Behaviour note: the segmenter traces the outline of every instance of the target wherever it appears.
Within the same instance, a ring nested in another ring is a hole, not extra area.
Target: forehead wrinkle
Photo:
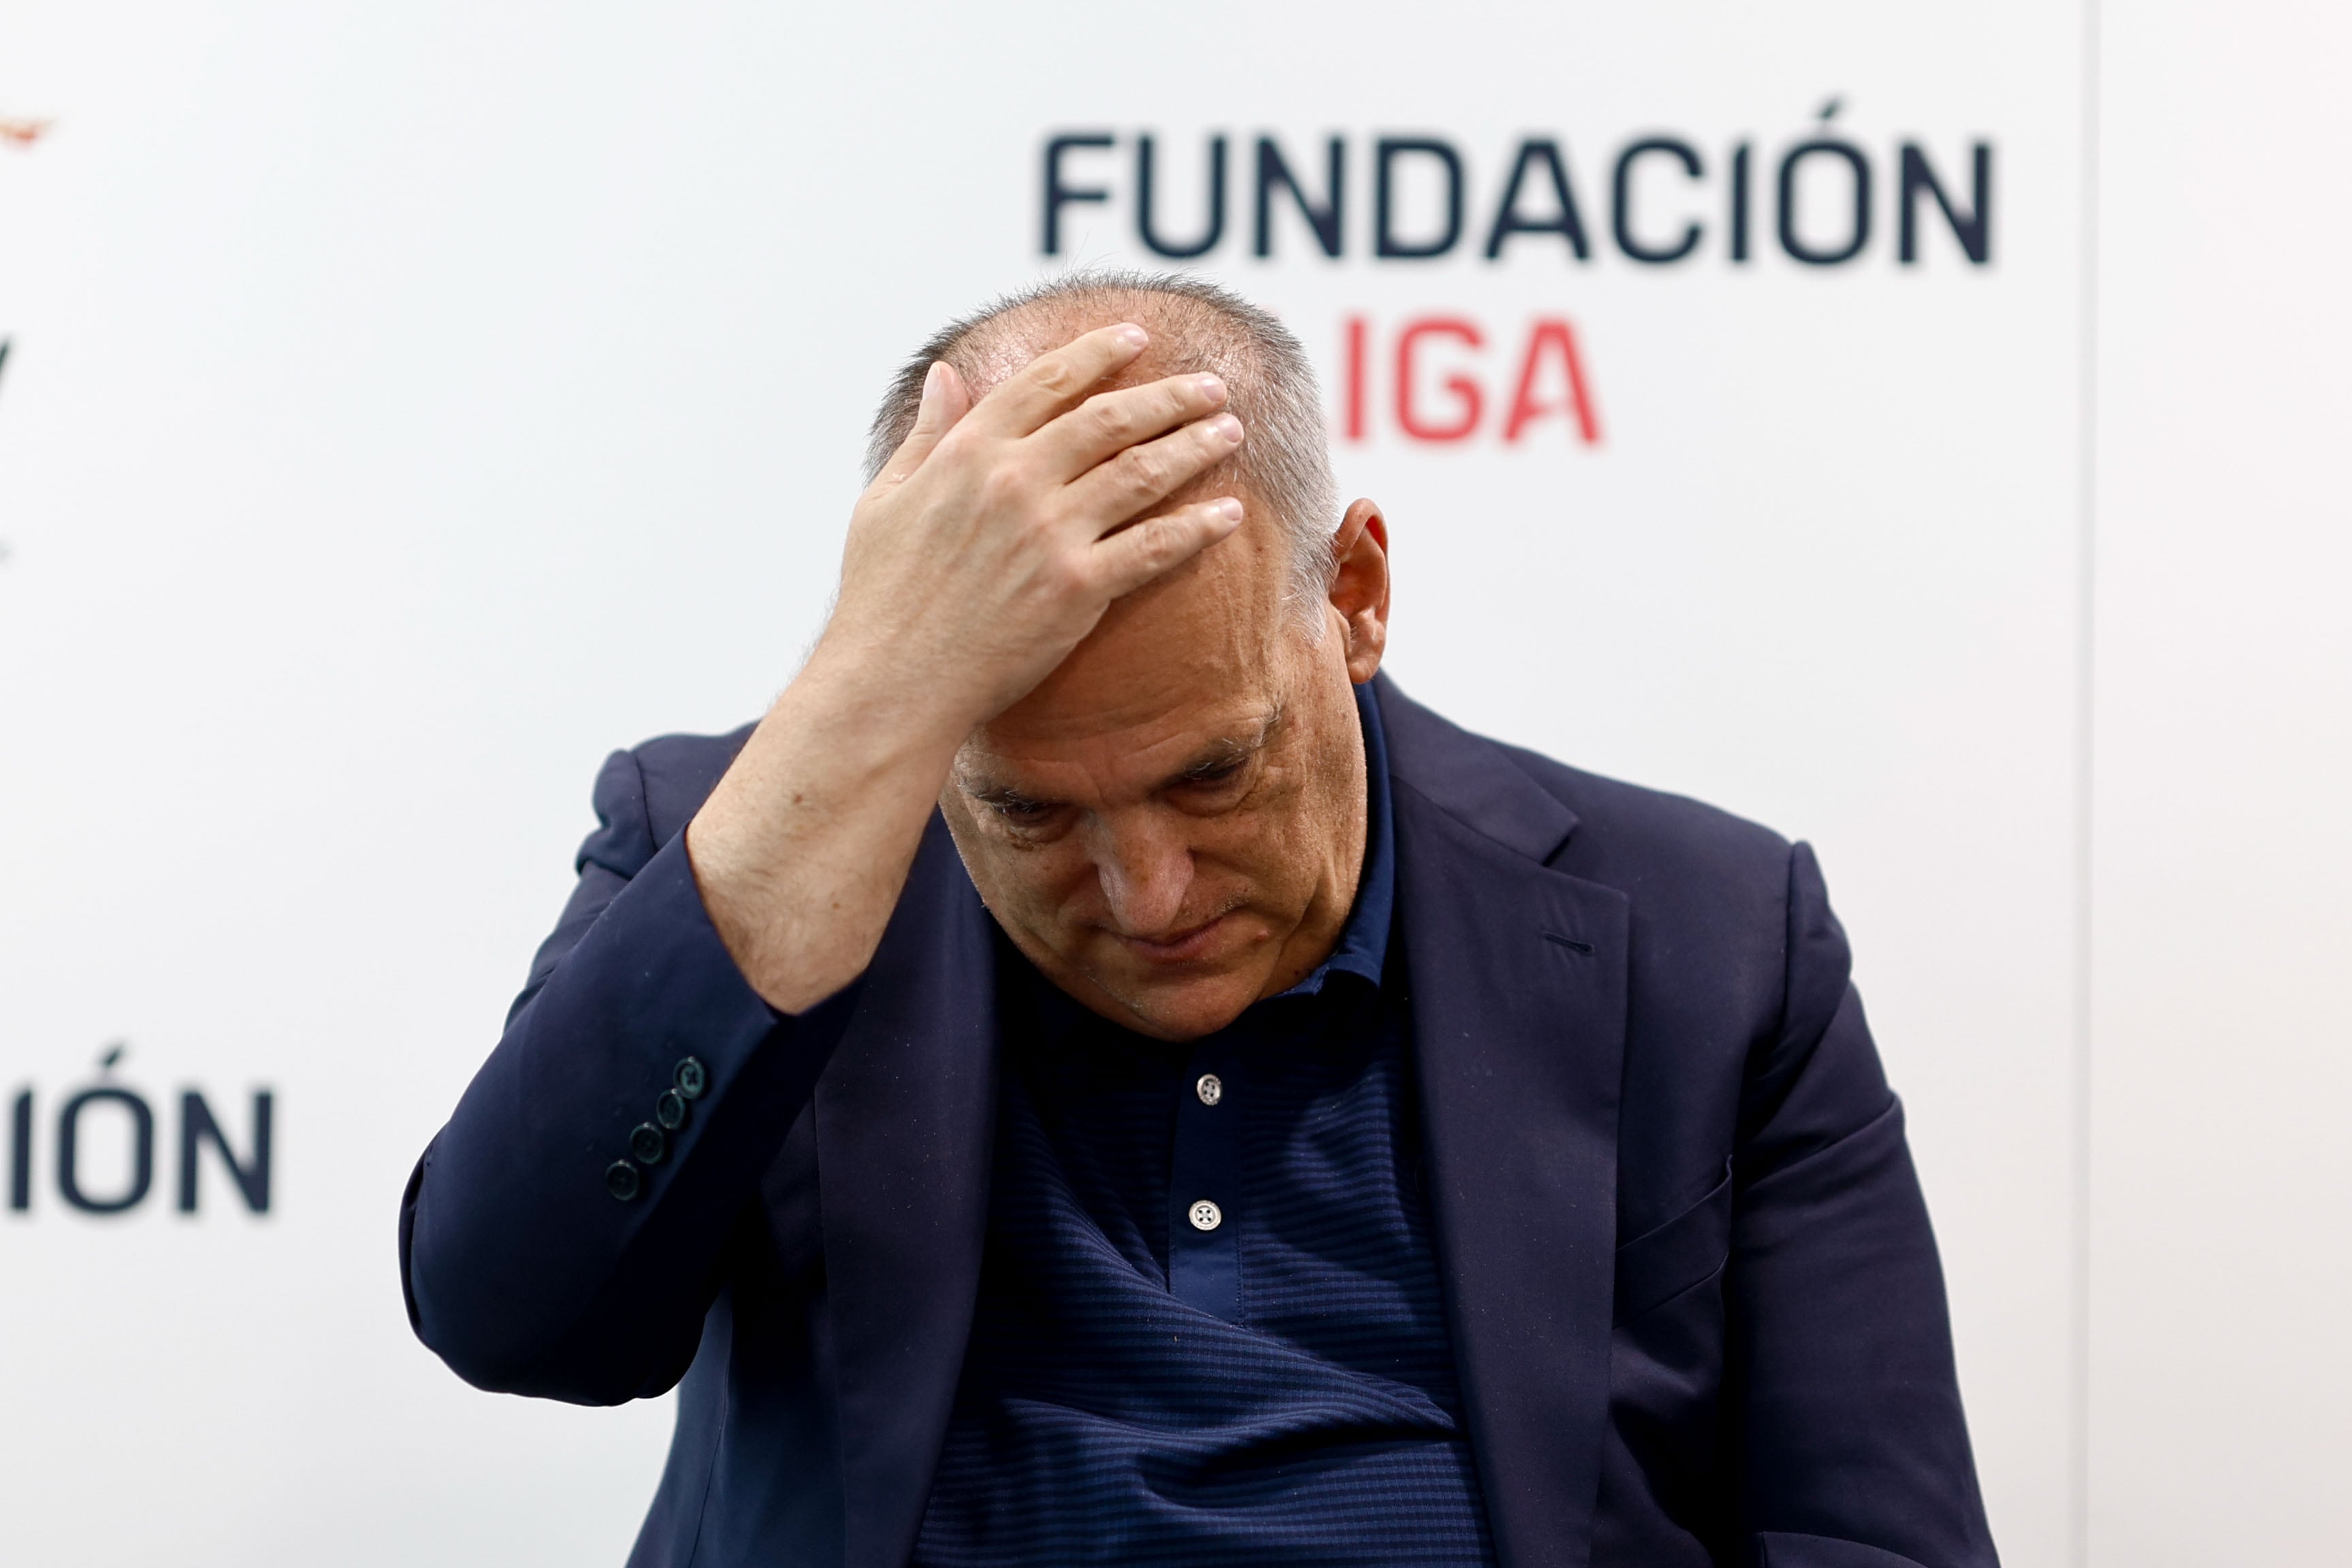
[[[1263,750],[1271,745],[1285,722],[1285,709],[1277,704],[1259,718],[1248,733],[1229,733],[1207,742],[1198,749],[1189,768],[1197,768],[1206,763],[1244,759]]]
[[[1109,604],[1096,627],[1066,663],[1071,675],[1087,672],[1094,660],[1123,653],[1118,644],[1149,633],[1166,652],[1149,670],[1182,691],[1207,678],[1237,692],[1245,674],[1272,673],[1289,619],[1278,613],[1283,575],[1282,543],[1265,530],[1245,528]],[[1176,492],[1166,505],[1175,506],[1208,486],[1218,473],[1214,470]],[[1255,498],[1240,486],[1227,486],[1251,505]],[[1182,622],[1181,627],[1153,622],[1161,616]],[[1147,703],[1153,699],[1139,692],[1133,700]]]
[[[1246,760],[1270,747],[1285,725],[1285,709],[1278,704],[1253,720],[1244,720],[1192,747],[1182,762],[1157,779],[1148,787],[1153,791],[1184,781],[1191,775],[1212,768]],[[990,750],[977,735],[956,758],[952,769],[956,787],[973,799],[991,803],[1006,800],[1040,800],[1040,795],[1004,775],[1023,768],[1024,759]],[[1082,761],[1054,758],[1048,762],[1084,768]],[[1122,749],[1119,757],[1138,757],[1143,753]],[[1108,734],[1089,737],[1091,742],[1108,738]]]
[[[1110,604],[1092,632],[1032,692],[982,726],[975,737],[993,748],[1034,752],[1081,747],[1102,736],[1150,739],[1254,719],[1278,700],[1287,665],[1276,643],[1283,618],[1276,614],[1276,574],[1267,569],[1263,541],[1225,542],[1154,583]]]

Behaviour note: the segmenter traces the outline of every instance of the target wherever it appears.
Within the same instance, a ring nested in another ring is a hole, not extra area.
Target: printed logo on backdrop
[[[223,1211],[265,1216],[272,1211],[276,1093],[265,1086],[236,1095],[192,1082],[153,1089],[141,1085],[126,1065],[129,1043],[118,1040],[100,1050],[88,1077],[50,1085],[21,1082],[5,1093],[5,1121],[0,1127],[7,1218],[23,1222],[44,1214],[80,1215],[106,1221],[156,1209],[189,1216]],[[12,113],[0,105],[0,160],[36,149],[56,126],[53,119]],[[5,391],[13,340],[0,329],[0,389]],[[9,559],[7,542],[0,538],[0,565]]]
[[[268,1087],[252,1089],[241,1106],[233,1097],[187,1083],[153,1095],[132,1082],[123,1070],[129,1045],[117,1041],[99,1052],[90,1078],[49,1088],[22,1083],[10,1097],[6,1131],[7,1211],[16,1218],[47,1210],[108,1218],[167,1206],[184,1216],[221,1209],[267,1215],[271,1209],[276,1093]]]
[[[0,113],[0,144],[20,150],[31,148],[54,128],[55,122],[52,119]]]
[[[1803,131],[1778,143],[1748,134],[1725,141],[1666,131],[1632,133],[1596,155],[1557,133],[1536,131],[1487,146],[1439,132],[1372,131],[1298,141],[1213,129],[1181,137],[1150,130],[1054,130],[1043,141],[1038,238],[1042,257],[1064,257],[1075,221],[1103,214],[1160,262],[1273,262],[1288,254],[1383,268],[1549,255],[1571,272],[1608,264],[1655,270],[1780,266],[1826,275],[1878,265],[1916,272],[1937,251],[1962,268],[1990,268],[1993,256],[1993,148],[1990,141],[1905,137],[1874,145],[1839,129],[1842,99],[1830,99]],[[1339,319],[1336,425],[1344,442],[1602,445],[1598,384],[1575,319],[1564,310],[1503,321],[1469,308],[1438,308],[1393,316],[1347,310]]]

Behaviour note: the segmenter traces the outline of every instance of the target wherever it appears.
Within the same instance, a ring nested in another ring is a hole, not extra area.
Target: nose
[[[1181,833],[1159,813],[1148,809],[1097,815],[1086,826],[1087,849],[1101,887],[1111,925],[1122,935],[1156,939],[1173,934],[1195,870],[1190,847]]]

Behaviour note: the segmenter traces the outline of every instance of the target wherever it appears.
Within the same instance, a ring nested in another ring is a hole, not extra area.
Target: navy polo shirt
[[[1359,686],[1369,783],[1367,849],[1356,903],[1334,952],[1311,975],[1214,1034],[1182,1045],[1150,1040],[1095,1016],[1053,988],[999,935],[1002,1085],[985,1255],[970,1347],[913,1563],[922,1568],[1028,1563],[1487,1565],[1494,1558],[1462,1417],[1421,1175],[1403,952],[1392,931],[1395,847],[1378,702]]]

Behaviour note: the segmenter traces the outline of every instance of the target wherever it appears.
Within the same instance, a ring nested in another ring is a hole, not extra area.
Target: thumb
[[[955,369],[943,360],[934,361],[928,369],[914,425],[883,467],[878,480],[885,486],[899,484],[911,476],[952,426],[971,410],[970,395]]]

